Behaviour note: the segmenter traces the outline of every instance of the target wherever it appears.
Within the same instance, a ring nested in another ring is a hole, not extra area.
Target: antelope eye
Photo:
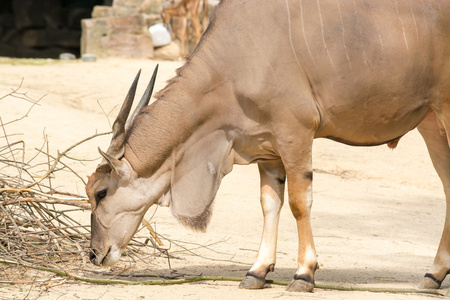
[[[106,190],[102,190],[96,193],[95,197],[97,202],[101,200],[106,197],[107,193],[107,190],[105,189]]]

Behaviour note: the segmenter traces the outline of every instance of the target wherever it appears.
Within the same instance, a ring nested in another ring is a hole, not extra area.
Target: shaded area
[[[80,56],[81,20],[85,18],[90,18],[93,7],[97,5],[111,5],[112,0],[77,0],[73,1],[65,0],[4,0],[0,2],[0,56],[4,56],[24,58],[57,58],[60,53],[68,52]]]

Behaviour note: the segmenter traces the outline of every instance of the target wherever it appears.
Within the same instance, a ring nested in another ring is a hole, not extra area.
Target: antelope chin
[[[103,258],[99,258],[99,261],[101,261],[101,265],[106,266],[111,266],[118,262],[121,256],[121,252],[122,252],[119,248],[115,246],[111,246],[111,247],[104,257]]]

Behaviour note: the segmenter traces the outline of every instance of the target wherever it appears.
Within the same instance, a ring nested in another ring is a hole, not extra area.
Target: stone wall
[[[160,13],[162,9],[163,0],[114,0],[112,7],[106,6],[98,6],[94,7],[91,19],[86,19],[82,20],[81,54],[85,53],[94,54],[98,57],[106,57],[111,56],[133,58],[154,58],[154,52],[152,40],[148,28],[154,24],[160,22]]]

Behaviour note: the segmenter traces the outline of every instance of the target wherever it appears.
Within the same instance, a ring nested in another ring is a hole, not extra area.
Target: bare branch
[[[55,199],[35,198],[27,197],[29,198],[23,198],[11,200],[7,200],[0,202],[0,205],[4,206],[9,205],[20,203],[29,202],[36,202],[52,204],[60,204],[69,205],[82,208],[82,209],[89,210],[91,209],[90,205],[85,202],[70,200]]]
[[[34,183],[30,184],[25,187],[29,188],[32,187],[40,183],[52,173],[55,169],[61,158],[67,153],[76,147],[85,142],[97,137],[109,134],[112,132],[105,132],[103,133],[98,133],[91,136],[82,140],[71,146],[62,152],[58,154],[51,168],[38,180]]]

